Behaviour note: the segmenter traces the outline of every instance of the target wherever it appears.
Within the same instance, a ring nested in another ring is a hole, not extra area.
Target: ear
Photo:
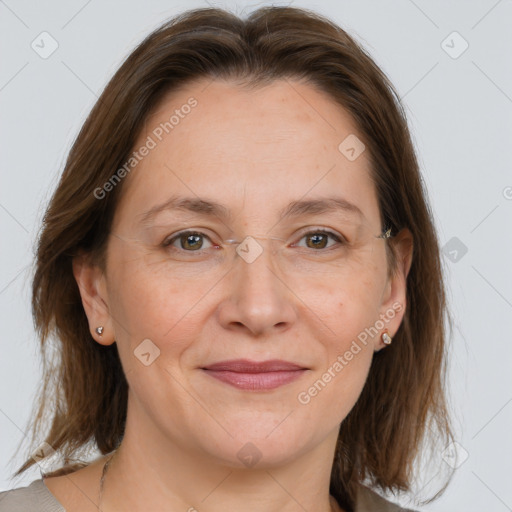
[[[413,238],[411,233],[407,228],[403,228],[394,238],[390,239],[394,249],[396,265],[388,277],[382,299],[380,316],[380,320],[384,325],[375,341],[375,351],[380,350],[386,346],[382,340],[382,333],[386,331],[393,338],[400,327],[406,308],[407,277],[411,267],[413,255]]]
[[[115,337],[112,320],[109,311],[107,290],[105,276],[100,267],[92,263],[88,255],[84,253],[82,253],[73,259],[73,274],[78,285],[82,301],[83,306],[89,322],[89,327],[92,337],[99,343],[103,345],[110,345],[115,342]],[[104,328],[100,335],[96,330],[99,326]]]

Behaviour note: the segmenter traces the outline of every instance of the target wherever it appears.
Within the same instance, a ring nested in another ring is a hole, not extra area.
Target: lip
[[[258,362],[245,359],[237,359],[218,362],[204,367],[202,369],[217,371],[226,371],[244,373],[260,373],[267,372],[288,371],[308,369],[297,364],[282,360],[278,360],[276,359]]]
[[[256,391],[261,390],[271,390],[291,382],[297,379],[305,373],[308,369],[300,365],[282,360],[269,360],[260,362],[243,359],[223,361],[201,368],[206,374],[214,378],[239,389]]]

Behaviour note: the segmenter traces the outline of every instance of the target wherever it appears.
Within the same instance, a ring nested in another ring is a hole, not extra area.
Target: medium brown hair
[[[125,430],[128,387],[115,344],[105,347],[93,341],[72,268],[72,259],[84,250],[103,262],[111,222],[123,187],[122,181],[100,201],[93,194],[126,162],[147,117],[165,94],[200,78],[236,79],[242,84],[255,86],[279,79],[302,79],[325,93],[351,114],[365,143],[371,163],[371,175],[376,188],[383,225],[391,227],[394,234],[407,227],[414,238],[414,254],[407,282],[405,316],[391,346],[374,355],[369,375],[357,403],[341,425],[331,475],[331,493],[346,508],[353,508],[357,486],[365,480],[383,491],[410,491],[415,461],[426,438],[446,444],[453,439],[445,398],[446,336],[444,326],[448,317],[438,241],[403,107],[393,86],[367,53],[340,26],[309,10],[285,7],[264,7],[242,19],[224,10],[211,8],[188,11],[168,21],[140,42],[112,78],[86,120],[71,149],[60,182],[47,208],[37,249],[32,302],[33,314],[43,353],[43,385],[35,405],[32,427],[33,447],[43,439],[64,457],[64,467],[46,476],[70,473],[88,463],[69,464],[81,450],[92,445],[105,455],[119,446]],[[390,270],[395,270],[393,239],[389,241]],[[15,473],[16,477],[35,463],[30,457]],[[50,429],[40,437],[49,414]]]

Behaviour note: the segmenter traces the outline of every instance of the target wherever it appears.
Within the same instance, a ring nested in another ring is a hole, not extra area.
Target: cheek
[[[324,363],[300,391],[297,397],[298,402],[306,407],[311,407],[310,411],[313,416],[323,416],[327,424],[336,424],[341,422],[348,414],[355,404],[361,393],[367,378],[373,355],[373,345],[368,340],[360,341],[361,326],[364,322],[363,316],[359,318],[351,318],[350,322],[340,323],[336,326],[340,335],[324,343],[326,358]]]
[[[335,340],[329,344],[332,348],[342,350],[344,343],[375,322],[379,317],[382,297],[386,282],[386,275],[385,266],[378,261],[370,261],[360,266],[352,273],[346,273],[341,276],[333,275],[328,279],[311,282],[295,283],[296,294],[316,313],[326,328],[326,334]]]
[[[360,352],[353,355],[351,360],[348,360],[347,355],[353,353],[354,349],[346,351],[342,357],[337,360],[339,364],[334,364],[330,373],[336,374],[337,369],[339,373],[338,376],[333,378],[333,383],[331,395],[327,397],[328,402],[333,408],[341,421],[347,416],[354,406],[358,399],[361,393],[367,378],[373,355],[373,351],[371,347],[367,346],[360,346]]]
[[[341,422],[350,411],[358,399],[366,381],[373,356],[375,339],[379,335],[374,325],[379,318],[380,299],[385,281],[385,271],[375,263],[361,269],[356,279],[325,285],[309,296],[309,303],[317,313],[324,326],[326,335],[321,337],[324,347],[325,358],[323,365],[298,396],[299,403],[312,405],[337,422]]]
[[[148,265],[142,257],[132,258],[122,255],[112,254],[112,261],[117,261],[109,274],[109,309],[115,325],[116,339],[122,359],[127,369],[137,362],[132,356],[143,341],[149,339],[166,356],[166,360],[178,364],[180,355],[201,328],[201,298],[204,294],[202,287],[184,286],[181,277],[163,273],[160,265]]]

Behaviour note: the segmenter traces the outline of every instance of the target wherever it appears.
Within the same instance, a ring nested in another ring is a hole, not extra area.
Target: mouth
[[[224,383],[243,390],[258,391],[271,390],[294,381],[304,375],[309,369],[297,364],[280,360],[271,360],[259,362],[239,359],[239,360],[224,361],[201,368],[204,373]]]

